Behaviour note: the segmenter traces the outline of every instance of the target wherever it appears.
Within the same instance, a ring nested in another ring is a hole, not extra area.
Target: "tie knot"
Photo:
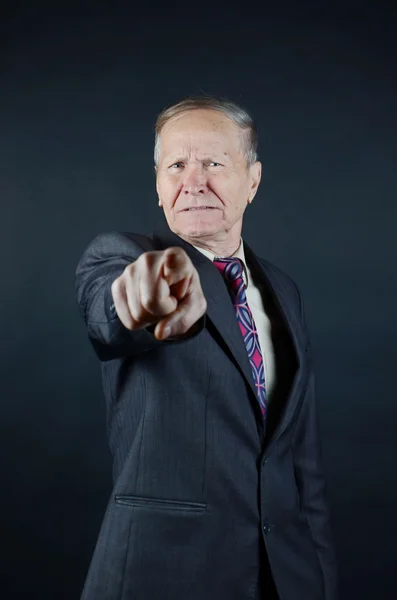
[[[219,258],[213,261],[213,263],[225,278],[227,280],[230,282],[236,281],[237,279],[242,278],[243,268],[242,262],[239,258],[235,257],[233,258]]]

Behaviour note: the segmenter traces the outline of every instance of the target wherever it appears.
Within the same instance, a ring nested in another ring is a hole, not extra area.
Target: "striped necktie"
[[[246,287],[242,276],[243,270],[243,266],[242,262],[238,257],[232,258],[218,258],[213,261],[214,264],[224,277],[235,309],[237,319],[245,344],[251,366],[261,411],[264,419],[266,418],[266,392],[263,359],[258,336],[253,316],[247,302],[246,295]]]

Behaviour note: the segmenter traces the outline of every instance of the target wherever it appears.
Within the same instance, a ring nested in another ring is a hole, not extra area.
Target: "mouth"
[[[208,206],[205,206],[201,207],[192,207],[184,209],[181,211],[179,212],[185,212],[202,211],[206,211],[217,210],[217,208],[215,207]]]

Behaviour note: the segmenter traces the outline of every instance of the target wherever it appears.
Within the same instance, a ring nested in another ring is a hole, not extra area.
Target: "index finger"
[[[189,258],[183,249],[176,247],[168,249],[167,250],[164,257],[162,269],[163,271],[163,275],[169,286],[171,286],[180,281],[191,276],[192,274],[192,264]]]

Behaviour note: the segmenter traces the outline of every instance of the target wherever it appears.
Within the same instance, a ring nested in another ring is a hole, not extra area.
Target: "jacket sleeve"
[[[335,556],[327,497],[326,483],[323,471],[321,441],[316,407],[315,376],[313,365],[308,365],[311,369],[308,385],[294,434],[293,440],[295,473],[299,494],[302,514],[306,519],[312,535],[323,574],[325,595],[326,600],[338,600],[338,570]],[[301,297],[298,290],[301,306],[301,316],[307,343],[310,347],[309,336]]]
[[[116,278],[123,273],[126,266],[134,261],[144,252],[154,250],[150,238],[142,235],[128,234],[117,232],[106,232],[98,235],[91,241],[83,253],[77,265],[75,277],[75,293],[80,312],[85,324],[89,339],[97,355],[102,362],[127,355],[132,355],[147,351],[158,346],[173,343],[180,343],[188,338],[195,337],[205,327],[206,319],[206,313],[202,316],[188,334],[159,341],[154,335],[155,324],[143,329],[132,331],[128,330],[121,322],[115,310],[111,290],[111,285]]]

